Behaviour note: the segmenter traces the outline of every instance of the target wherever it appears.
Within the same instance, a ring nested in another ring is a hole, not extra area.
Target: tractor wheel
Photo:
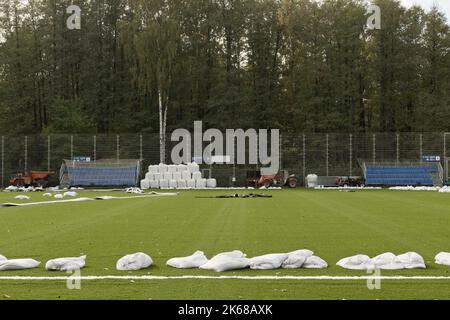
[[[45,188],[47,186],[48,182],[48,181],[44,179],[40,179],[36,181],[34,182],[36,183],[34,183],[36,187],[40,187]]]
[[[287,185],[290,188],[296,188],[297,186],[297,179],[293,178],[289,179],[288,178]]]
[[[14,183],[15,186],[21,188],[19,187],[24,187],[25,183],[26,182],[22,179],[16,179]]]
[[[265,180],[263,185],[265,188],[269,188],[272,187],[273,183],[273,181],[269,180]]]

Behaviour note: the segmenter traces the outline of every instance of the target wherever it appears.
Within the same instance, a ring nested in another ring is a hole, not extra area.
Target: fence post
[[[329,136],[327,133],[326,138],[326,175],[328,178],[329,174]]]
[[[50,135],[48,135],[47,140],[47,150],[48,148],[47,157],[47,171],[50,172],[51,162],[51,140]]]
[[[73,146],[73,135],[71,135],[70,138],[70,160],[73,160],[73,151],[74,153]]]
[[[2,188],[4,188],[4,136],[2,136],[1,139],[1,180]]]
[[[118,134],[116,137],[116,153],[117,161],[119,164],[120,160],[120,137]]]
[[[421,134],[419,135],[420,139],[420,161],[422,164],[423,160],[423,134]]]
[[[399,164],[400,160],[400,135],[398,132],[396,135],[397,148],[396,146],[396,163]]]
[[[93,150],[94,158],[94,162],[96,162],[97,158],[97,149],[96,151],[97,145],[97,139],[95,134],[93,137],[93,144],[94,142]]]
[[[303,153],[302,151],[303,157],[303,175],[302,179],[305,187],[306,185],[306,137],[304,133],[303,136]]]
[[[28,167],[28,146],[27,148],[28,142],[28,138],[29,137],[25,136],[24,141],[24,171],[27,171]]]
[[[142,162],[143,158],[143,137],[144,136],[140,135],[140,159]]]
[[[349,137],[350,139],[349,143],[350,151],[350,158],[349,175],[351,178],[352,174],[352,170],[353,154],[353,137],[351,133]]]
[[[372,157],[373,161],[373,165],[375,165],[376,161],[376,134],[373,134],[372,140],[373,142],[373,147],[372,151],[373,153]]]

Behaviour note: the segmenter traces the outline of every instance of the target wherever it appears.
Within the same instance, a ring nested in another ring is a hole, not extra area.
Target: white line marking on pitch
[[[322,280],[352,281],[367,280],[450,280],[450,277],[446,276],[195,276],[191,275],[183,276],[147,276],[84,276],[78,277],[56,276],[52,277],[38,276],[0,276],[0,281],[45,281],[74,280],[83,280],[87,281],[98,280],[184,280],[195,279],[218,280],[226,280],[230,279],[243,280],[294,280],[299,281]]]

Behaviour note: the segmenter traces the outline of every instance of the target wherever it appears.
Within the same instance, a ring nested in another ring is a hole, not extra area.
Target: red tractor
[[[30,186],[39,187],[46,187],[49,181],[50,176],[54,172],[40,171],[25,171],[23,172],[19,172],[9,181],[11,185],[18,187],[26,187]]]
[[[247,187],[253,187],[257,188],[264,187],[268,188],[271,187],[281,187],[286,186],[290,188],[297,188],[298,178],[294,175],[289,175],[288,171],[284,170],[280,171],[277,175],[261,175],[261,170],[256,171],[247,171]]]

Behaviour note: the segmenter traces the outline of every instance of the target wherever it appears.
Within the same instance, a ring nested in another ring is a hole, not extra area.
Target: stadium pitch
[[[178,197],[167,197],[64,203],[47,206],[0,208],[0,254],[10,258],[33,258],[43,263],[39,268],[31,270],[0,272],[0,299],[259,299],[450,299],[450,268],[434,264],[434,256],[441,251],[450,251],[448,240],[450,229],[450,199],[448,194],[378,190],[348,193],[335,191],[277,190],[263,192],[273,195],[272,198],[220,199],[211,197],[223,194],[227,191],[181,191]],[[270,253],[287,252],[303,248],[309,248],[328,262],[330,268],[319,270],[298,269],[292,270],[280,269],[267,271],[243,270],[219,273],[197,269],[185,270],[174,269],[165,265],[168,259],[202,250],[210,257],[219,252],[239,249],[250,257]],[[368,285],[375,279],[368,272],[345,270],[335,265],[340,258],[360,253],[374,256],[387,250],[397,254],[415,250],[424,257],[428,269],[391,271],[381,271],[378,289]],[[67,286],[68,274],[45,271],[44,266],[47,260],[58,257],[82,255],[87,254],[87,266],[80,271],[81,288],[70,290]],[[115,270],[116,261],[123,255],[139,251],[145,252],[153,258],[154,264],[149,269],[133,272],[122,272]],[[126,196],[116,192],[81,192],[81,197],[95,197],[101,195]],[[0,193],[0,203],[16,202],[14,193]],[[40,193],[30,193],[30,202],[45,201]]]

